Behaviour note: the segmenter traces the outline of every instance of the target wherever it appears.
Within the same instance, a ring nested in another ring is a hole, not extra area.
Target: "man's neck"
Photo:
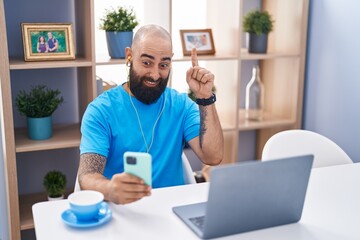
[[[129,87],[129,82],[124,82],[126,83],[122,83],[124,84],[122,85],[124,90],[129,94],[132,96],[134,96],[131,91]]]

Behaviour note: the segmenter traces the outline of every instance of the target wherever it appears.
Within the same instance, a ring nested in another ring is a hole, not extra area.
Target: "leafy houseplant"
[[[63,97],[59,97],[60,91],[56,90],[50,89],[43,85],[39,85],[31,88],[30,92],[26,92],[23,90],[19,91],[18,95],[16,97],[16,105],[20,113],[21,114],[27,116],[28,130],[28,134],[31,139],[38,140],[43,140],[52,137],[52,121],[51,117],[53,113],[63,101]],[[44,129],[42,128],[43,126],[48,128]]]
[[[66,184],[67,182],[65,174],[59,171],[53,170],[54,171],[50,171],[44,176],[43,183],[45,189],[48,194],[49,200],[52,198],[59,198],[63,197],[65,190]]]
[[[28,93],[23,90],[19,92],[16,98],[16,105],[20,113],[28,117],[36,118],[47,117],[52,115],[57,108],[63,101],[63,97],[58,97],[60,90],[54,90],[50,89],[43,85],[37,85],[39,86],[32,87],[31,91]]]
[[[101,21],[100,29],[107,31],[118,32],[124,32],[133,31],[133,30],[138,24],[134,11],[132,8],[128,9],[123,7],[118,7],[117,9],[107,10],[106,11],[105,17],[102,18]]]
[[[271,15],[266,11],[253,10],[249,12],[244,16],[243,23],[243,31],[249,33],[249,53],[266,53],[267,49],[267,45],[268,33],[273,30],[273,21]]]
[[[134,28],[140,23],[137,20],[136,15],[133,8],[118,7],[117,9],[107,10],[104,17],[100,19],[100,29],[106,31],[106,35],[107,43],[109,54],[112,58],[125,58],[125,48],[130,47],[132,43],[133,33]]]

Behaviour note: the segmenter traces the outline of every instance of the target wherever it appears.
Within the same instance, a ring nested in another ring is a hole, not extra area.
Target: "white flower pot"
[[[60,200],[64,199],[64,195],[62,195],[62,196],[54,198],[49,196],[48,197],[48,201],[51,201]]]

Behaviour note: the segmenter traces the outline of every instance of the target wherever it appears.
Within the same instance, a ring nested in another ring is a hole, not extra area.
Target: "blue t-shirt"
[[[131,98],[138,113],[145,138],[149,147],[151,143],[153,127],[164,105],[165,97],[166,99],[164,110],[154,130],[153,143],[149,152],[152,156],[152,172],[153,188],[172,186],[184,184],[181,156],[185,142],[187,142],[199,135],[200,125],[200,120],[198,106],[188,97],[186,93],[181,93],[167,87],[159,99],[153,104],[147,105],[139,101],[134,97]],[[81,131],[82,135],[80,147],[80,154],[87,153],[96,153],[105,156],[107,160],[104,172],[104,176],[110,179],[113,175],[124,171],[123,162],[123,156],[126,151],[146,152],[146,148],[134,107],[131,103],[129,95],[123,88],[123,86],[119,86],[106,91],[89,104],[85,112],[82,120]]]

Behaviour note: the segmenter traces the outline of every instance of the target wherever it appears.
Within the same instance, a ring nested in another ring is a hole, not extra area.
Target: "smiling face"
[[[130,89],[133,95],[140,101],[146,104],[151,104],[155,102],[159,99],[161,95],[164,91],[167,85],[168,81],[169,75],[165,78],[159,78],[156,80],[150,77],[142,76],[136,73],[132,65],[131,64],[130,69],[129,81],[130,83]]]
[[[139,100],[146,104],[150,104],[157,101],[156,100],[161,96],[167,85],[171,69],[172,48],[171,39],[167,32],[161,28],[152,26],[147,28],[139,30],[134,39],[134,42],[131,49],[127,49],[127,57],[131,56],[130,79],[130,89],[132,94]]]
[[[45,40],[44,36],[40,36],[39,38],[39,42],[42,43],[46,42],[45,41]]]

